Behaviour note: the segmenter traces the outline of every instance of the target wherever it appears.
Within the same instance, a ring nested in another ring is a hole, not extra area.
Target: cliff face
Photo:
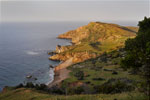
[[[57,46],[56,48],[56,52],[59,53],[55,55],[50,57],[50,59],[55,60],[62,60],[64,61],[72,57],[74,63],[81,62],[88,59],[98,57],[96,56],[100,55],[105,52],[109,52],[116,49],[121,47],[124,46],[124,43],[126,39],[130,38],[134,38],[138,29],[137,27],[126,27],[114,24],[110,24],[98,22],[90,22],[89,24],[78,28],[76,30],[72,30],[63,34],[59,35],[58,38],[65,39],[71,39],[73,44],[75,45],[69,46]]]
[[[67,50],[72,48],[74,46],[68,46],[70,45],[66,46],[57,45],[56,48],[56,53],[61,53]]]
[[[67,52],[65,53],[60,53],[50,57],[51,60],[58,60],[65,61],[70,58],[73,57],[73,63],[81,62],[88,59],[97,57],[97,54],[93,53],[82,52],[70,53],[72,52]]]

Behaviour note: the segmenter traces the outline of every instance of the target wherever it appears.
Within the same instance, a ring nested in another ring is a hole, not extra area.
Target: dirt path
[[[69,77],[69,72],[71,71],[66,68],[74,63],[72,62],[73,58],[71,58],[69,59],[64,62],[60,64],[56,67],[55,68],[55,72],[54,81],[47,86],[51,87],[55,85],[58,84],[63,80]]]

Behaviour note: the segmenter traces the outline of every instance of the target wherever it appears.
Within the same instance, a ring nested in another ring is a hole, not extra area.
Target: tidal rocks
[[[49,65],[50,68],[54,68],[54,66],[53,65]]]
[[[31,79],[32,77],[32,75],[27,75],[26,77],[27,79]]]
[[[54,51],[50,51],[49,53],[48,51],[48,55],[54,56],[52,55],[58,54]]]
[[[28,79],[35,80],[39,80],[37,78],[31,75],[27,75],[26,78]]]
[[[34,80],[39,80],[36,78],[34,78]]]

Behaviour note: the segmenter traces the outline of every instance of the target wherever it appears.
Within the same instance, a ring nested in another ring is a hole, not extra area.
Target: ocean
[[[48,51],[55,50],[57,44],[58,45],[69,45],[70,41],[69,40],[61,39],[57,39],[58,35],[73,29],[75,29],[80,26],[87,24],[86,22],[17,22],[19,23],[11,22],[5,22],[1,23],[0,24],[0,89],[1,91],[4,86],[14,86],[20,83],[24,83],[30,81],[37,83],[45,83],[47,84],[53,80],[53,70],[49,68],[49,65],[56,65],[60,62],[51,61],[48,59],[49,55],[47,53]],[[30,80],[25,78],[28,75],[32,75],[32,77]],[[37,80],[34,79],[37,78]]]
[[[25,83],[29,81],[33,81],[32,82],[41,84],[42,83],[48,84],[49,83],[53,80],[53,70],[49,68],[49,65],[55,65],[59,64],[59,62],[51,61],[48,59],[49,55],[47,53],[48,51],[55,50],[57,44],[58,45],[69,45],[70,41],[69,40],[61,39],[57,39],[58,35],[68,31],[87,24],[89,22],[5,22],[1,22],[0,25],[0,89],[1,91],[4,86],[14,86],[20,83]],[[127,23],[119,23],[122,25],[129,25],[136,26],[136,22],[134,23],[129,23],[125,22]],[[30,75],[33,77],[30,79],[26,79],[26,75],[27,76]]]

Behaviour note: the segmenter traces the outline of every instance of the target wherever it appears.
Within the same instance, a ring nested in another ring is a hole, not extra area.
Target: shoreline
[[[73,57],[66,60],[67,61],[57,60],[52,60],[54,61],[60,61],[60,64],[59,64],[53,68],[54,75],[53,80],[49,83],[46,85],[50,88],[51,87],[59,84],[64,80],[69,77],[69,73],[72,72],[66,68],[74,63],[73,62],[72,59],[73,61]],[[57,37],[57,39],[61,39],[70,40],[70,42],[69,42],[71,46],[75,44],[72,42],[72,39],[64,38]],[[54,55],[57,54],[56,51]],[[53,59],[49,59],[51,60]]]
[[[72,60],[74,59],[72,58],[69,59],[56,66],[53,71],[54,71],[54,78],[52,82],[47,85],[49,88],[56,85],[60,84],[63,80],[69,77],[70,70],[67,69],[67,67],[73,64]]]

